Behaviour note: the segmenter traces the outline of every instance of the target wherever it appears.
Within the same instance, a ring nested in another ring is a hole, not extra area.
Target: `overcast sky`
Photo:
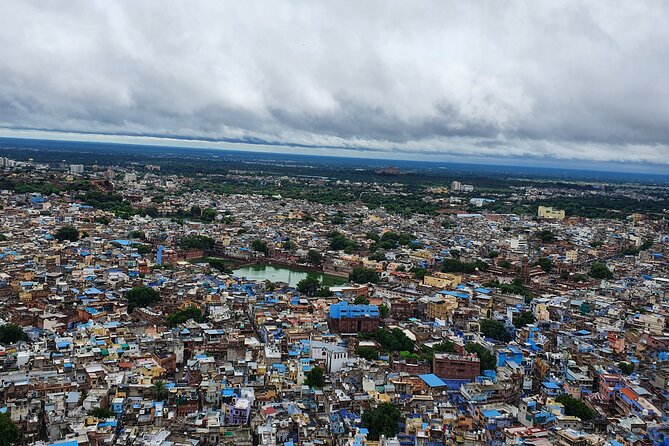
[[[348,154],[339,147],[387,157],[467,156],[535,158],[577,165],[587,160],[647,163],[669,166],[669,2],[663,1],[419,1],[169,1],[4,1],[0,2],[0,119],[1,135],[16,134],[8,128],[125,135],[147,135],[197,139],[261,141],[319,147],[318,152]]]

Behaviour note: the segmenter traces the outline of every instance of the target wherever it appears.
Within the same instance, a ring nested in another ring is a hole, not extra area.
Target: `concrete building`
[[[433,373],[441,378],[448,379],[465,379],[474,380],[480,373],[480,360],[475,354],[465,355],[460,355],[448,353],[435,353],[433,359]]]
[[[565,211],[563,210],[555,209],[551,207],[539,206],[538,209],[537,214],[539,218],[550,219],[559,219],[561,220],[565,218]]]

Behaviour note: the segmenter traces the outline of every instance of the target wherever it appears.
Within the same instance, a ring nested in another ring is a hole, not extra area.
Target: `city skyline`
[[[0,6],[3,19],[0,35],[0,135],[11,136],[19,133],[112,139],[131,144],[135,138],[150,138],[163,145],[200,144],[254,144],[267,151],[397,159],[461,157],[566,167],[605,162],[621,163],[621,168],[641,171],[649,164],[656,173],[669,164],[666,93],[669,87],[665,74],[669,51],[665,23],[669,13],[665,4],[646,2],[611,5],[607,2],[553,2],[530,5],[512,1],[500,9],[496,3],[427,3],[416,6],[385,2],[321,4],[299,2],[281,5],[202,2],[197,9],[147,2],[130,7],[126,4],[8,2]]]

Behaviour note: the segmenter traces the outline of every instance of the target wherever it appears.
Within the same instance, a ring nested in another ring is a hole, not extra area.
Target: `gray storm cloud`
[[[531,157],[584,160],[669,163],[669,4],[661,1],[616,2],[610,1],[485,2],[301,1],[290,2],[154,1],[17,1],[0,2],[0,126],[62,131],[246,140],[407,153]]]

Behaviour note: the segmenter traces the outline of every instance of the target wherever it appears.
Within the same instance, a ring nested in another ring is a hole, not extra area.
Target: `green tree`
[[[146,237],[144,232],[140,230],[131,230],[129,234],[129,238],[133,239],[137,239],[144,240]]]
[[[524,325],[532,324],[535,322],[535,318],[532,312],[530,311],[526,311],[522,313],[517,317],[518,318],[513,319],[513,324],[516,328],[520,328],[526,326]]]
[[[142,286],[135,286],[125,294],[128,302],[128,313],[130,313],[136,308],[140,308],[150,306],[160,301],[161,299],[159,292],[150,287]]]
[[[497,366],[497,361],[495,356],[488,350],[483,346],[477,343],[469,343],[465,345],[465,350],[469,353],[475,353],[478,357],[480,361],[480,366],[481,370],[495,370]]]
[[[5,345],[27,340],[27,336],[22,327],[16,324],[10,323],[0,325],[0,344]]]
[[[434,345],[432,348],[434,352],[441,353],[455,353],[455,343],[446,339],[438,344]]]
[[[398,408],[393,403],[381,403],[375,408],[364,411],[362,415],[362,426],[368,429],[367,440],[378,441],[383,434],[386,438],[394,438],[400,430],[399,425],[401,414]]]
[[[399,328],[395,328],[391,330],[379,329],[369,333],[359,333],[358,337],[362,339],[372,339],[379,343],[383,351],[388,352],[413,351],[415,346],[413,341]]]
[[[55,238],[59,241],[63,241],[67,240],[73,242],[79,240],[79,231],[74,227],[70,225],[66,225],[68,226],[63,226],[58,229],[55,234]]]
[[[385,320],[388,316],[390,312],[390,308],[385,304],[382,304],[379,308],[380,317]]]
[[[349,281],[362,284],[369,283],[378,283],[379,279],[379,275],[377,271],[373,269],[369,268],[361,267],[355,267],[349,274]]]
[[[542,241],[548,243],[555,241],[555,236],[552,231],[548,230],[540,230],[542,231],[538,231],[535,235]]]
[[[197,322],[203,322],[204,320],[203,314],[199,308],[193,305],[191,305],[186,308],[178,311],[174,313],[167,316],[167,319],[171,326],[176,326],[184,323],[191,319]]]
[[[322,255],[319,251],[312,249],[308,251],[307,256],[307,262],[313,265],[317,266],[321,264],[323,259]]]
[[[330,248],[337,251],[342,250],[352,252],[357,249],[357,245],[355,241],[346,238],[344,235],[337,231],[333,231],[328,234],[328,238],[330,239]]]
[[[212,268],[214,268],[222,273],[226,273],[228,274],[232,273],[232,270],[226,261],[222,259],[216,258],[209,258],[208,257],[207,262]]]
[[[510,261],[505,259],[503,260],[499,261],[497,265],[501,268],[507,269],[511,268],[512,265]]]
[[[594,262],[591,266],[589,273],[590,276],[596,279],[609,279],[613,277],[613,273],[609,269],[606,264],[599,262]]]
[[[264,254],[268,254],[269,250],[268,246],[266,241],[259,239],[255,239],[252,243],[251,247],[253,251],[260,252]]]
[[[147,244],[141,244],[137,246],[137,252],[142,255],[146,255],[151,253],[152,251],[152,246]]]
[[[14,445],[19,443],[20,439],[20,433],[18,428],[13,422],[9,413],[0,413],[0,446],[9,446]]]
[[[110,409],[106,408],[97,407],[92,409],[88,412],[88,415],[92,416],[98,419],[104,419],[114,417],[114,414]]]
[[[153,382],[151,389],[151,393],[156,400],[161,400],[165,398],[168,394],[168,390],[166,384],[163,380],[158,379]]]
[[[373,231],[368,231],[366,234],[366,238],[375,242],[378,242],[380,239],[379,234]]]
[[[201,220],[205,222],[213,222],[217,215],[217,213],[216,209],[212,208],[208,208],[203,211],[202,212],[201,216]]]
[[[634,370],[634,365],[628,362],[619,362],[618,367],[624,375],[628,375],[628,376],[632,374]]]
[[[487,269],[488,265],[484,262],[480,261],[470,262],[464,262],[457,259],[449,258],[451,259],[446,259],[442,262],[442,266],[441,268],[442,272],[460,272],[469,274],[473,274],[477,269],[481,271]],[[451,254],[456,254],[452,249]]]
[[[376,360],[378,359],[379,355],[379,354],[378,350],[372,347],[357,347],[355,350],[356,355],[363,358],[371,361]]]
[[[214,246],[215,242],[213,238],[207,236],[201,235],[190,235],[183,237],[180,241],[180,248],[185,250],[194,249],[198,249],[208,251]]]
[[[329,297],[333,295],[333,294],[329,287],[325,286],[322,286],[317,289],[315,293],[315,297]]]
[[[410,270],[414,275],[414,277],[418,280],[422,281],[427,274],[427,269],[418,267],[414,267]]]
[[[596,417],[596,412],[581,401],[574,398],[568,394],[562,394],[556,398],[556,401],[563,404],[565,410],[565,414],[571,416],[575,416],[579,418],[583,421],[589,421]]]
[[[315,297],[316,293],[320,286],[320,282],[316,279],[312,277],[308,277],[303,279],[298,282],[296,287],[299,292],[306,295],[310,297]]]
[[[543,258],[538,259],[536,263],[535,264],[541,267],[545,272],[549,272],[551,271],[553,266],[552,262],[549,258],[545,257],[541,257]]]
[[[358,305],[365,305],[369,304],[369,301],[367,297],[363,295],[358,295],[354,300],[353,304]]]
[[[500,341],[507,342],[511,340],[511,336],[503,323],[499,321],[492,319],[483,319],[479,322],[481,333],[486,337]]]
[[[310,387],[317,388],[319,389],[324,387],[325,383],[324,370],[320,367],[316,366],[306,373],[306,377],[305,384]]]

